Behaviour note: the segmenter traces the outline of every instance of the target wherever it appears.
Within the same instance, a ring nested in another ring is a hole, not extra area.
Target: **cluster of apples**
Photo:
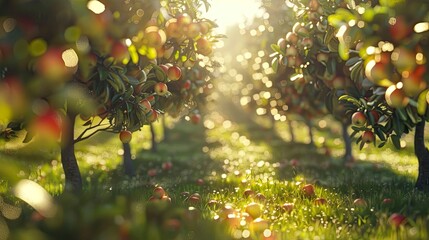
[[[380,119],[380,113],[375,109],[371,109],[373,110],[365,111],[357,111],[352,114],[351,118],[351,122],[353,126],[364,130],[361,136],[362,137],[362,141],[367,144],[373,143],[375,141],[375,137],[374,132],[366,127],[369,125],[374,125],[378,123]]]
[[[148,200],[152,202],[160,201],[164,201],[170,203],[171,203],[171,199],[167,194],[164,189],[160,186],[158,186],[154,188],[152,195]]]
[[[424,73],[426,72],[426,68],[423,64],[425,58],[422,52],[418,48],[411,49],[405,46],[398,46],[392,51],[387,51],[375,54],[371,57],[373,59],[367,59],[365,67],[365,76],[375,84],[388,87],[385,93],[385,99],[388,105],[394,108],[402,108],[408,105],[410,98],[413,98],[419,95],[422,91],[426,89],[427,84],[423,77]]]

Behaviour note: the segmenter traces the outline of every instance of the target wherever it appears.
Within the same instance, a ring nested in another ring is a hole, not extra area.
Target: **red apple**
[[[170,67],[164,64],[163,64],[159,65],[159,66],[168,77],[168,71]]]
[[[368,144],[374,142],[375,140],[375,136],[373,132],[369,130],[365,131],[364,132],[362,135],[362,140],[363,142]]]
[[[151,103],[146,99],[144,99],[140,101],[140,106],[144,113],[148,113],[152,108]]]
[[[358,198],[353,201],[353,205],[357,207],[365,207],[367,206],[367,202],[363,199],[362,198]]]
[[[179,25],[177,21],[177,19],[173,18],[166,22],[166,32],[168,37],[171,38],[180,39],[183,35],[180,29]]]
[[[291,212],[294,208],[294,203],[286,203],[282,205],[282,208],[287,212]]]
[[[204,38],[201,38],[197,40],[196,45],[196,52],[203,55],[207,56],[211,54],[212,52],[212,46],[211,42]]]
[[[256,200],[260,202],[264,202],[266,199],[265,195],[264,195],[261,193],[257,193],[254,198]]]
[[[58,48],[50,48],[40,57],[38,59],[36,65],[36,72],[46,78],[59,81],[63,81],[66,76],[71,73],[65,65],[62,55],[63,51]]]
[[[314,200],[314,204],[317,205],[325,205],[327,202],[327,200],[323,198],[317,198]]]
[[[155,169],[149,169],[147,173],[149,177],[153,177],[157,175],[157,170]]]
[[[382,203],[385,204],[390,204],[392,201],[392,199],[388,198],[384,198],[386,199],[383,199]]]
[[[285,54],[285,56],[290,56],[295,57],[298,53],[298,52],[295,46],[290,46],[286,49]]]
[[[254,191],[250,189],[246,189],[243,194],[245,198],[246,197],[251,197],[255,195],[255,192]]]
[[[311,12],[312,11],[317,11],[320,5],[318,1],[319,0],[310,0],[308,4],[308,6]]]
[[[249,203],[246,207],[245,210],[251,217],[255,219],[261,216],[262,215],[262,211],[261,207],[258,203],[252,202],[253,203]]]
[[[392,226],[397,227],[398,227],[406,223],[406,217],[398,213],[394,213],[389,217],[388,221]]]
[[[146,41],[147,46],[155,48],[157,48],[157,49],[162,47],[166,41],[167,37],[166,38],[166,33],[162,30],[155,26],[151,26],[146,28],[144,37]]]
[[[313,39],[310,38],[310,37],[306,37],[302,39],[301,44],[304,48],[304,49],[308,49],[312,47],[313,45]]]
[[[297,167],[299,163],[300,162],[296,159],[292,159],[291,161],[290,159],[290,165],[294,167]]]
[[[380,118],[380,113],[379,115],[378,111],[374,110],[371,110],[370,113],[373,117],[374,118],[374,122],[377,123],[378,123],[378,122]]]
[[[192,23],[192,18],[186,13],[184,13],[177,16],[177,21],[179,25],[180,26],[182,27],[187,26]]]
[[[201,24],[194,22],[188,25],[185,31],[185,35],[189,38],[195,38],[200,35],[201,29]]]
[[[191,115],[190,119],[193,124],[197,124],[199,123],[201,119],[201,115],[199,113],[195,113]]]
[[[169,196],[165,195],[163,195],[160,200],[163,201],[168,202],[166,203],[171,203],[171,198]]]
[[[122,42],[120,41],[116,41],[114,42],[113,42],[110,53],[110,55],[114,58],[118,60],[122,60],[129,57],[128,47]]]
[[[196,184],[200,186],[204,185],[204,180],[200,178],[196,180]]]
[[[153,191],[153,196],[154,196],[159,199],[161,199],[162,196],[166,195],[166,193],[164,189],[160,186],[156,187]]]
[[[186,80],[183,84],[182,88],[187,90],[191,88],[192,83],[191,80],[187,79],[189,80]]]
[[[212,26],[209,22],[205,21],[201,21],[203,22],[199,22],[200,26],[200,30],[203,35],[207,34],[210,30],[212,27]]]
[[[403,16],[396,16],[394,24],[390,25],[389,28],[390,35],[392,38],[394,40],[399,42],[400,41],[408,36],[412,33],[412,26],[407,23]]]
[[[279,45],[280,50],[285,51],[287,46],[287,44],[286,39],[282,38],[280,38],[277,43],[278,47]]]
[[[415,69],[417,65],[416,58],[416,53],[404,47],[396,47],[392,53],[391,56],[392,63],[400,73],[406,71],[410,73],[411,72]]]
[[[161,96],[165,96],[168,92],[168,88],[166,84],[161,82],[159,82],[155,84],[154,89],[155,93]]]
[[[173,165],[171,162],[165,162],[162,164],[162,168],[164,171],[168,171],[172,169]]]
[[[193,205],[195,205],[199,203],[200,203],[201,199],[200,195],[197,193],[195,193],[191,195],[187,198],[187,202]]]
[[[412,73],[407,76],[402,78],[403,87],[402,89],[407,96],[412,97],[416,96],[425,89],[426,89],[427,85],[425,80],[421,77],[419,77],[416,75]]]
[[[314,186],[311,184],[307,184],[305,185],[301,188],[301,189],[305,196],[310,197],[311,197],[315,195]]]
[[[132,133],[130,131],[126,130],[122,130],[119,134],[120,141],[123,143],[129,143],[131,141],[132,137]]]
[[[401,90],[403,89],[399,89],[394,85],[393,85],[388,88],[387,89],[385,93],[385,98],[388,105],[394,108],[401,108],[405,107],[408,103],[409,99],[405,96],[405,93]]]
[[[179,80],[181,76],[182,72],[181,74],[181,68],[177,66],[173,66],[169,68],[168,67],[167,74],[168,78],[173,81]]]
[[[364,127],[366,125],[367,121],[366,115],[362,112],[358,112],[360,111],[353,113],[351,120],[353,125],[357,127]]]
[[[293,45],[297,44],[299,38],[297,34],[293,32],[289,32],[286,34],[286,38],[287,42],[288,42]]]
[[[147,114],[147,116],[146,114],[148,122],[153,122],[157,120],[158,118],[158,112],[156,110],[152,109]]]

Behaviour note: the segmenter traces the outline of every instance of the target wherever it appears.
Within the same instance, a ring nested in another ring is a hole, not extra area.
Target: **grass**
[[[17,173],[20,178],[28,178],[37,182],[55,196],[55,202],[59,210],[53,218],[44,218],[30,207],[12,197],[11,190],[14,180],[0,182],[1,195],[5,197],[5,202],[22,207],[23,212],[17,220],[5,220],[11,232],[11,239],[60,239],[427,239],[429,226],[429,200],[428,195],[412,190],[417,168],[408,139],[404,140],[402,151],[369,147],[354,152],[356,163],[345,168],[340,159],[343,149],[336,125],[322,125],[315,133],[316,147],[307,146],[306,128],[297,123],[295,127],[297,142],[289,142],[288,128],[279,122],[274,128],[267,128],[245,118],[238,119],[234,114],[220,114],[213,110],[203,125],[195,126],[187,122],[178,122],[173,129],[168,131],[168,139],[159,144],[157,153],[151,153],[149,132],[147,128],[133,137],[132,152],[137,174],[134,178],[123,177],[121,165],[121,146],[115,135],[101,134],[85,143],[77,144],[77,155],[85,183],[85,192],[79,197],[61,194],[63,181],[57,146],[44,143],[42,147],[35,143],[23,145],[16,142],[4,144],[0,150],[0,165],[13,167],[3,177],[14,178]],[[148,201],[155,186],[163,186],[172,203]],[[257,202],[261,210],[260,218],[266,220],[266,226],[261,222],[254,222],[246,211],[246,205]],[[389,223],[388,218],[393,213],[401,213],[407,217],[407,223],[396,228]],[[306,196],[301,189],[305,184],[312,184],[315,188],[315,196]],[[368,203],[364,206],[354,206],[353,201],[358,198],[364,199]],[[281,206],[286,203],[294,203],[294,208],[290,213]],[[316,198],[324,198],[328,202],[323,205],[315,205]],[[170,161],[173,165],[171,170],[164,170],[162,164]],[[190,200],[190,196],[199,193],[200,198]],[[392,203],[382,203],[384,198],[390,198]],[[254,193],[247,197],[248,188]],[[162,134],[162,130],[158,125],[157,132]],[[293,158],[298,165],[290,163]],[[0,228],[5,226],[0,219]]]

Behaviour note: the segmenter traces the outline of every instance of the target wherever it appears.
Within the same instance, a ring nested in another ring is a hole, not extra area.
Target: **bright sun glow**
[[[236,24],[242,23],[247,21],[251,21],[255,16],[259,10],[260,4],[260,0],[215,0],[210,2],[211,3],[211,7],[207,13],[204,13],[204,17],[214,20],[219,26],[218,31],[225,33],[227,28]]]

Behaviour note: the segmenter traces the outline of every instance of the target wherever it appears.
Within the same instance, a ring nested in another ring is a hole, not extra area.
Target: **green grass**
[[[340,157],[343,151],[337,127],[333,124],[315,131],[316,148],[307,145],[306,127],[295,125],[296,143],[289,142],[288,128],[279,122],[274,129],[265,128],[254,122],[239,120],[233,115],[221,115],[213,110],[206,120],[205,127],[183,122],[175,123],[174,129],[168,131],[168,139],[159,144],[157,153],[150,152],[150,137],[147,127],[133,137],[132,152],[137,175],[132,178],[123,177],[121,165],[121,145],[114,134],[101,134],[90,140],[77,145],[77,155],[85,183],[85,192],[79,197],[61,194],[63,184],[62,171],[58,157],[59,146],[33,143],[27,146],[16,142],[4,144],[0,150],[0,165],[13,167],[4,176],[10,178],[18,174],[20,178],[28,178],[37,182],[54,195],[59,210],[53,218],[42,219],[28,206],[11,197],[11,188],[16,181],[1,181],[1,194],[7,202],[23,207],[23,212],[18,220],[5,220],[11,231],[11,239],[229,239],[264,239],[264,234],[274,239],[429,239],[429,196],[413,190],[417,166],[409,144],[401,151],[366,147],[361,151],[354,150],[356,164],[347,167],[343,166]],[[269,222],[268,230],[257,231],[245,211],[246,205],[256,201],[262,209],[261,218]],[[171,204],[160,202],[148,202],[156,185],[162,186],[171,198]],[[407,217],[407,223],[398,228],[391,226],[387,220],[392,213],[401,213]],[[316,196],[306,197],[300,188],[306,184],[314,184]],[[202,197],[198,203],[191,203],[187,196],[196,192]],[[355,198],[364,198],[368,206],[360,207],[352,205]],[[245,197],[244,192],[247,188],[265,197]],[[282,209],[283,203],[294,203],[294,209],[289,213]],[[326,198],[327,204],[318,206],[314,204],[315,198]],[[173,162],[172,170],[163,170],[161,165],[166,162]],[[299,162],[296,168],[289,163],[294,158]],[[384,198],[392,198],[391,204],[382,204]],[[326,148],[321,147],[324,143],[333,154],[325,154]],[[157,131],[161,136],[162,129],[157,125]],[[203,180],[204,184],[196,184],[199,179]],[[157,173],[149,177],[148,172]]]

